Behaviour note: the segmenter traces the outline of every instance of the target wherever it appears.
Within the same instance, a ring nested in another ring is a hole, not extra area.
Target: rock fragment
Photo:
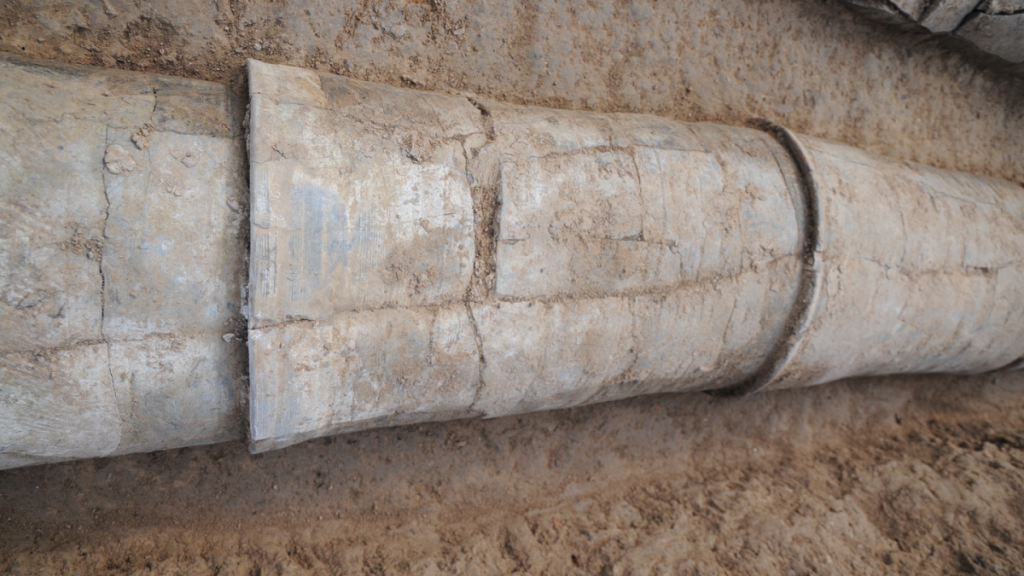
[[[921,25],[933,32],[950,32],[956,29],[964,19],[978,4],[978,0],[934,0],[918,21]]]
[[[150,122],[138,128],[135,132],[132,133],[131,139],[139,150],[144,150],[151,144],[151,136],[154,129],[153,125]]]
[[[105,165],[108,171],[113,174],[120,174],[133,171],[137,166],[130,152],[120,145],[111,145],[106,148],[104,160]]]
[[[975,44],[982,49],[1012,63],[1024,63],[1024,12],[1020,12],[1005,14],[989,14],[984,12],[973,14],[954,34]]]

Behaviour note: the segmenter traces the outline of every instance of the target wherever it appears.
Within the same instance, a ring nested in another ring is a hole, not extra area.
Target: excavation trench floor
[[[1024,373],[993,376],[866,379],[744,398],[662,395],[571,410],[492,420],[419,425],[323,439],[254,457],[236,443],[0,472],[0,574],[771,574],[1024,574]],[[0,5],[0,50],[50,59],[221,81],[242,95],[245,57],[330,71],[365,80],[563,108],[651,113],[680,120],[741,124],[754,116],[889,156],[1024,182],[1024,82],[991,73],[930,42],[877,27],[828,0],[698,1],[409,0],[277,1],[214,0],[57,2],[25,0]]]

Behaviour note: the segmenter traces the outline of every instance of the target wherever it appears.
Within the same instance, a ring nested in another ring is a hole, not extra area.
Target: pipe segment
[[[238,439],[244,432],[244,414],[240,411],[245,373],[244,318],[240,315],[246,270],[248,195],[240,109],[225,86],[183,79],[42,62],[0,53],[0,469],[63,460],[158,450]],[[235,331],[244,337],[237,341],[225,336]]]
[[[40,63],[5,56],[0,67],[0,154],[4,282],[0,342],[0,467],[239,439],[246,411],[253,452],[278,448],[317,436],[426,421],[517,414],[662,392],[714,390],[736,393],[811,385],[853,376],[929,372],[973,373],[1018,366],[1024,353],[1024,195],[1014,183],[890,160],[765,123],[749,128],[679,123],[659,117],[552,110],[385,86],[250,60],[248,160],[242,148],[240,109],[223,88],[200,82]],[[247,315],[247,363],[239,334],[240,313]]]
[[[660,392],[722,389],[741,392],[817,384],[851,376],[919,372],[977,373],[1008,365],[1024,353],[1022,190],[1012,183],[898,162],[768,125],[759,130],[674,122],[649,116],[558,111],[387,87],[304,70],[250,62],[253,243],[268,250],[253,255],[250,434],[257,452],[321,435],[429,420],[516,414]]]

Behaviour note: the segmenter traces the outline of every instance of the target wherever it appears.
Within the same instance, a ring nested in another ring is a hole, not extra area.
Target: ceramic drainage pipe
[[[0,61],[0,270],[0,467],[192,445],[240,438],[248,412],[250,445],[258,452],[326,434],[424,421],[515,414],[667,391],[762,389],[816,384],[849,376],[914,372],[981,372],[1007,366],[1024,355],[1022,190],[1006,182],[892,161],[771,126],[754,129],[680,123],[649,116],[558,111],[394,88],[250,61],[249,165],[241,142],[241,104],[221,86],[187,80],[34,62],[6,55]]]

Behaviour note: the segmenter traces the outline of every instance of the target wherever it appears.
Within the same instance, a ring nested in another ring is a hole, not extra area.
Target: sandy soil
[[[1024,373],[964,378],[916,377],[863,380],[737,399],[697,395],[667,395],[516,418],[415,426],[323,439],[257,457],[232,444],[0,472],[0,574],[500,574],[868,574],[873,573],[1024,574]],[[737,124],[762,116],[807,134],[838,140],[891,156],[1024,182],[1024,82],[987,71],[934,44],[864,23],[831,0],[742,1],[360,0],[326,1],[158,0],[139,7],[125,0],[23,1],[0,5],[0,50],[60,60],[218,80],[241,90],[245,57],[310,67],[386,83],[569,108],[652,113],[677,119]]]

